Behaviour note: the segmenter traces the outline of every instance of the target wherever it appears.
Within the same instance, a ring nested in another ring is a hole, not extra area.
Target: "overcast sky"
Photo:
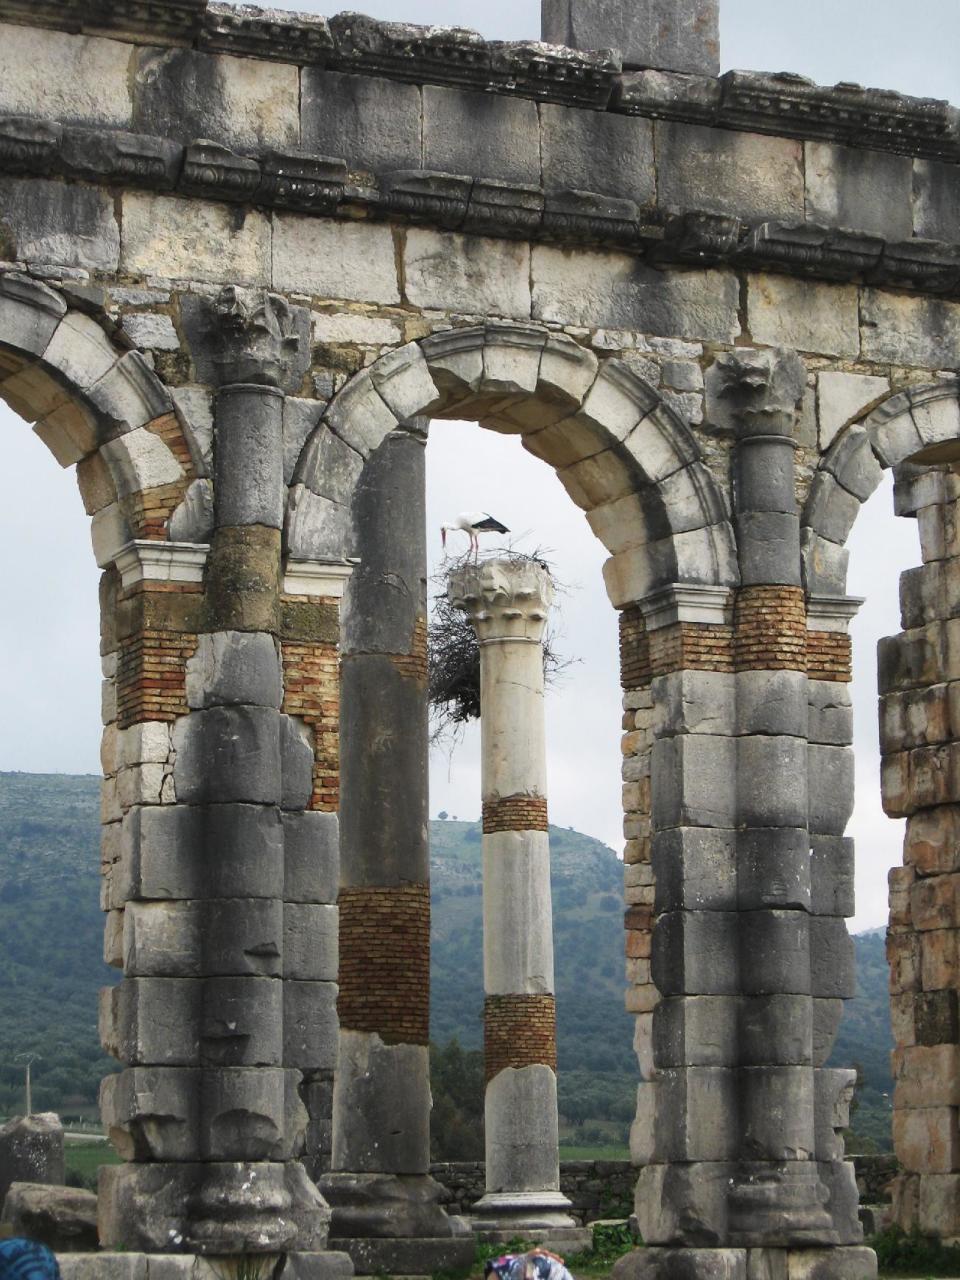
[[[486,508],[525,539],[520,546],[548,548],[559,575],[570,587],[557,618],[558,647],[578,660],[547,700],[551,820],[595,835],[620,850],[619,701],[615,618],[599,579],[605,553],[548,468],[524,452],[519,443],[464,423],[435,423],[429,448],[429,544],[435,567],[440,553],[439,524],[464,509]],[[4,731],[0,736],[0,770],[98,772],[99,678],[97,651],[97,571],[90,552],[88,527],[71,472],[63,473],[28,428],[0,407],[0,429],[9,432],[5,466],[0,473],[0,593],[8,623],[0,632],[0,704],[4,709]],[[844,80],[960,101],[960,7],[955,0],[926,0],[909,8],[889,0],[727,0],[722,11],[723,66],[803,73],[824,84]],[[893,518],[889,492],[882,491],[867,506],[854,532],[850,591],[869,600],[854,628],[856,663],[858,804],[851,830],[858,840],[858,929],[881,925],[886,917],[886,871],[899,860],[900,824],[888,822],[880,811],[875,706],[875,649],[877,637],[898,631],[897,582],[900,570],[919,561],[915,527]],[[461,0],[369,0],[356,6],[377,17],[472,26],[490,38],[536,38],[540,32],[538,0],[488,0],[483,7]],[[451,755],[437,754],[433,766],[431,809],[473,819],[480,813],[476,734],[471,734]],[[300,10],[330,12],[328,6],[301,0]]]

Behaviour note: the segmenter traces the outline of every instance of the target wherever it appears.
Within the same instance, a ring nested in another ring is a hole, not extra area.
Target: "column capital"
[[[265,291],[226,286],[217,298],[214,310],[218,323],[219,352],[214,361],[220,385],[249,384],[271,387],[283,387],[299,354],[301,341],[296,322],[296,311],[283,297]]]
[[[481,644],[510,640],[541,644],[554,592],[551,576],[545,565],[535,560],[501,559],[463,565],[452,570],[448,578],[448,597],[453,605],[467,613]]]
[[[785,348],[760,350],[749,348],[736,348],[718,357],[717,364],[720,375],[719,395],[728,400],[733,410],[738,436],[745,441],[762,437],[794,440],[798,411],[806,386],[806,369],[796,352]]]

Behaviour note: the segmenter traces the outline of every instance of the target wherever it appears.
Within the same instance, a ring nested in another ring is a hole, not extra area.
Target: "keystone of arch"
[[[657,392],[622,359],[601,360],[565,335],[534,325],[489,322],[484,325],[441,332],[391,352],[352,379],[331,402],[303,450],[294,473],[286,527],[287,551],[292,560],[337,560],[350,552],[350,498],[365,460],[399,424],[419,416],[476,420],[485,428],[520,436],[524,447],[550,465],[612,555],[604,571],[612,602],[620,608],[663,584],[681,581],[729,587],[738,581],[735,542],[722,492],[704,463],[694,434]]]
[[[839,435],[821,461],[804,508],[802,523],[804,578],[809,595],[845,595],[848,554],[845,545],[861,506],[879,486],[884,470],[893,468],[899,479],[912,465],[931,466],[960,459],[960,389],[954,380],[909,388],[886,399],[860,422],[849,425]]]

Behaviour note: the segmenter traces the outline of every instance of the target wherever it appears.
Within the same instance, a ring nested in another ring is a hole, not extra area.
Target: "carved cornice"
[[[462,565],[450,572],[448,579],[448,597],[452,605],[467,614],[481,644],[508,642],[538,644],[542,642],[554,590],[549,571],[536,561],[500,559]]]
[[[215,362],[222,385],[246,383],[272,387],[282,386],[299,351],[301,338],[295,329],[294,309],[279,295],[227,285],[218,297],[215,308],[220,324],[221,351]]]

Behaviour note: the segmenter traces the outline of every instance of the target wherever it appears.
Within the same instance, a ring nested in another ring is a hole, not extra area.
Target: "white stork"
[[[467,532],[470,539],[470,549],[477,556],[479,548],[479,534],[484,533],[495,533],[504,534],[510,532],[508,528],[489,514],[484,512],[465,512],[460,514],[452,521],[441,525],[442,544],[445,550],[448,532]]]

